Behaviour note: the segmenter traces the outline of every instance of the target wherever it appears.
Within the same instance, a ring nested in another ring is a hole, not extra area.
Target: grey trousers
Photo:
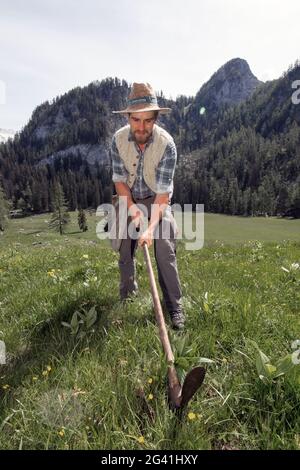
[[[159,283],[162,291],[165,304],[168,312],[181,311],[182,307],[181,299],[182,295],[177,267],[176,254],[176,223],[172,214],[169,206],[166,210],[163,219],[163,225],[161,220],[157,230],[159,234],[157,239],[154,239],[154,252],[157,266]],[[125,299],[131,294],[137,293],[138,285],[136,279],[135,252],[137,247],[137,241],[127,236],[127,238],[122,240],[120,248],[119,268],[120,270],[120,296],[121,300]],[[141,200],[136,200],[137,204],[143,204],[148,208],[149,220],[151,212],[151,205],[154,202],[155,196]],[[165,239],[165,227],[169,232],[169,236]],[[132,222],[130,216],[127,223]],[[162,231],[162,224],[164,228]]]

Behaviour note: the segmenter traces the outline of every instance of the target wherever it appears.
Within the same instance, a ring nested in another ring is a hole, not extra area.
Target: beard
[[[135,131],[134,134],[134,138],[136,142],[136,143],[141,144],[145,144],[149,139],[151,135],[151,132],[147,131],[142,131],[144,132],[139,131]]]

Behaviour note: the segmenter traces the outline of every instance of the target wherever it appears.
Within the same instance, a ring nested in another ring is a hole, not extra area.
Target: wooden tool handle
[[[156,319],[158,326],[159,330],[159,334],[161,341],[168,363],[174,363],[174,356],[171,347],[166,327],[163,313],[161,305],[154,275],[153,271],[150,257],[148,247],[146,243],[144,243],[143,246],[144,255],[149,276],[150,280],[151,291],[154,305]]]

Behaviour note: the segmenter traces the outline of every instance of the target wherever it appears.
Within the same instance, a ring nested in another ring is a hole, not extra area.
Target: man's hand
[[[151,215],[150,222],[148,227],[140,237],[138,243],[139,246],[142,246],[145,242],[149,248],[152,245],[155,231],[161,219],[168,204],[169,200],[169,194],[157,194],[151,209]]]
[[[128,209],[128,212],[136,228],[140,227],[140,231],[143,227],[144,221],[144,215],[142,211],[136,204],[132,203]]]
[[[141,247],[142,247],[145,242],[149,248],[152,244],[153,240],[153,229],[152,231],[151,227],[148,227],[142,234],[138,240],[138,246]]]

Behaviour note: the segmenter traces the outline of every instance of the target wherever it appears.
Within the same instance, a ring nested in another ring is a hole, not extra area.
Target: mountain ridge
[[[176,174],[174,197],[178,203],[205,203],[208,211],[250,215],[268,212],[272,214],[298,213],[299,162],[300,134],[300,106],[295,106],[291,100],[291,84],[299,74],[300,64],[292,66],[278,79],[263,84],[254,77],[247,63],[242,59],[233,59],[220,68],[199,90],[195,97],[178,96],[175,101],[165,98],[162,92],[158,94],[158,101],[161,106],[173,108],[169,115],[160,117],[159,124],[173,135],[178,151],[178,170]],[[100,82],[95,81],[83,88],[78,87],[49,102],[43,103],[35,109],[29,122],[13,141],[0,145],[0,172],[8,198],[13,201],[14,207],[22,206],[32,207],[34,211],[49,210],[51,206],[51,187],[57,179],[63,184],[71,208],[94,206],[100,201],[108,202],[111,198],[112,186],[108,160],[111,137],[116,130],[126,123],[126,117],[113,115],[112,110],[124,108],[130,87],[126,81],[115,78],[108,78]],[[245,86],[241,86],[237,94],[234,85],[237,73],[239,84],[245,76]],[[43,197],[34,195],[39,187]],[[272,202],[269,208],[264,204],[267,200]],[[227,86],[227,78],[231,84]]]

